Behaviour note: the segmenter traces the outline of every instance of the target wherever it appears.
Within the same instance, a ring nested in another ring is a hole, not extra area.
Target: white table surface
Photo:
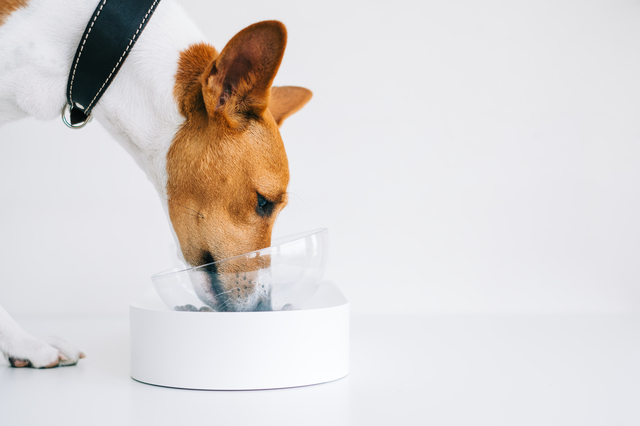
[[[525,425],[640,425],[640,316],[604,315],[439,315],[407,316],[352,316],[351,373],[347,378],[331,383],[299,388],[264,391],[189,391],[151,386],[136,382],[129,377],[128,319],[123,317],[17,317],[24,327],[36,335],[60,335],[77,344],[88,356],[76,366],[46,370],[17,369],[0,360],[0,425],[224,425]]]

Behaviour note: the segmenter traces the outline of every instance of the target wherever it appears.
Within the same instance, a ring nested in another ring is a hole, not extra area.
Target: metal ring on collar
[[[74,129],[79,129],[83,127],[87,124],[92,120],[92,116],[90,114],[85,122],[78,123],[74,125],[70,122],[71,109],[69,103],[65,103],[61,111],[61,115],[63,123],[68,127]],[[67,115],[70,117],[67,119]]]

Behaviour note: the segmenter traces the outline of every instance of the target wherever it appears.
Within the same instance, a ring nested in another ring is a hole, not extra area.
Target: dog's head
[[[286,204],[289,173],[287,158],[278,127],[285,118],[297,111],[311,98],[311,91],[296,87],[271,87],[281,61],[286,43],[286,31],[284,25],[276,21],[266,21],[249,26],[234,36],[219,54],[213,47],[205,44],[194,45],[181,54],[174,93],[185,122],[177,134],[167,155],[167,189],[169,214],[185,260],[192,266],[202,265],[270,246],[272,230],[276,216]],[[200,297],[217,310],[269,309],[269,287],[260,279],[265,259],[229,261],[209,269],[198,290]]]

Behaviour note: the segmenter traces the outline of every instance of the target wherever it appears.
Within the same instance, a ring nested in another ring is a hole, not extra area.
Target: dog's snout
[[[202,252],[201,256],[200,265],[207,265],[211,264],[215,262],[215,260],[211,252],[206,250]]]
[[[245,272],[224,272],[223,268],[215,268],[215,264],[202,270],[207,278],[197,290],[198,296],[216,311],[265,311],[272,310],[271,297],[271,285],[267,275],[261,270],[253,270]]]

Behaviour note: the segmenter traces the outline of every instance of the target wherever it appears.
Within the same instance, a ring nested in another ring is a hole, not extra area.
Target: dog
[[[286,204],[289,178],[288,160],[278,128],[285,119],[305,105],[313,95],[307,89],[293,86],[273,87],[272,83],[282,60],[287,38],[285,26],[277,21],[265,21],[254,24],[237,33],[220,52],[204,41],[201,33],[174,0],[162,0],[111,84],[91,113],[133,157],[155,186],[172,226],[182,260],[191,267],[269,247],[275,218]],[[65,91],[72,61],[84,30],[101,0],[0,0],[0,124],[28,116],[38,119],[51,119],[57,116],[66,103]],[[25,331],[0,306],[0,350],[14,367],[48,368],[75,364],[85,355],[64,340],[36,338]],[[235,283],[232,278],[235,266],[231,261],[226,270],[212,274],[207,298],[229,311],[254,310],[269,305],[269,294],[257,280]]]

